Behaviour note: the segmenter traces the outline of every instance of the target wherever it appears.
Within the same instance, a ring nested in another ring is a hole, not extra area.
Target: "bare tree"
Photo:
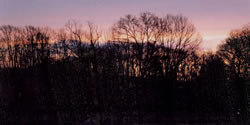
[[[223,58],[225,63],[227,67],[228,74],[227,77],[233,82],[238,95],[239,101],[239,109],[238,111],[242,117],[242,120],[244,124],[248,124],[248,118],[249,120],[248,111],[248,107],[249,101],[248,92],[249,84],[248,82],[250,78],[250,64],[249,66],[250,60],[250,26],[249,24],[240,29],[231,31],[230,36],[226,39],[222,45],[220,45],[218,49],[219,49],[217,53]]]
[[[201,40],[199,33],[197,33],[193,24],[189,22],[187,18],[180,15],[175,16],[173,15],[168,15],[162,18],[148,12],[144,12],[138,17],[136,16],[128,15],[122,18],[113,26],[112,31],[113,36],[114,40],[132,42],[136,43],[135,50],[138,60],[137,66],[139,71],[139,75],[145,75],[148,69],[149,64],[152,59],[153,55],[157,55],[157,53],[162,57],[162,61],[165,73],[172,72],[176,73],[179,69],[181,63],[196,50],[197,50]],[[161,45],[165,49],[152,49],[152,47],[155,48],[156,45]],[[149,47],[151,42],[152,45],[151,48]],[[177,77],[175,73],[175,77]]]
[[[73,40],[77,40],[81,42],[82,42],[82,41],[84,37],[84,32],[82,28],[82,25],[78,22],[74,20],[70,20],[65,24],[65,28],[69,35],[69,39]]]
[[[250,72],[250,65],[249,67],[250,59],[250,25],[247,25],[242,28],[243,29],[235,30],[231,31],[230,36],[225,40],[223,44],[219,46],[218,54],[224,59],[226,64],[228,65],[230,70],[232,70],[236,77],[245,79],[249,79],[250,77],[249,70]]]
[[[88,29],[85,33],[85,37],[87,41],[90,41],[91,46],[92,46],[96,45],[98,41],[101,37],[101,33],[96,25],[95,26],[92,22],[88,21],[87,23],[88,27]]]

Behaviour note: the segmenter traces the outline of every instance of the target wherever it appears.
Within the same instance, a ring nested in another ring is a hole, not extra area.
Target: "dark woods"
[[[109,124],[113,125],[126,124],[179,124],[183,123],[196,124],[204,123],[223,124],[247,124],[249,107],[248,92],[247,88],[249,84],[249,67],[250,27],[246,26],[239,30],[232,31],[231,35],[220,45],[216,54],[200,52],[199,45],[202,39],[188,19],[180,15],[168,15],[164,17],[159,17],[151,13],[143,13],[138,16],[128,15],[121,18],[112,28],[109,39],[103,36],[97,26],[90,22],[84,28],[78,23],[74,21],[69,21],[64,28],[56,31],[49,28],[28,26],[20,27],[6,25],[0,26],[0,94],[1,98],[0,109],[0,124],[34,124],[69,125],[91,124],[104,125]]]

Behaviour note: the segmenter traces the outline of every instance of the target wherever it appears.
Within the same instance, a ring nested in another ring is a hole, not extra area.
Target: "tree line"
[[[0,112],[2,116],[2,121],[7,124],[16,124],[21,122],[33,124],[38,122],[50,121],[45,124],[83,124],[131,124],[149,122],[158,122],[168,117],[168,123],[176,123],[181,116],[195,115],[201,121],[192,121],[205,123],[205,117],[212,117],[216,123],[224,120],[219,117],[226,117],[228,124],[247,124],[249,117],[248,113],[249,107],[248,93],[249,77],[249,70],[250,24],[240,29],[232,31],[226,40],[219,46],[216,53],[206,53],[198,48],[203,39],[191,22],[185,17],[181,15],[168,15],[161,17],[149,12],[145,12],[138,15],[127,15],[119,19],[112,27],[109,38],[101,42],[105,37],[94,23],[88,22],[84,29],[80,23],[73,21],[68,21],[64,27],[59,30],[54,30],[48,27],[42,27],[28,26],[20,27],[8,25],[0,25],[0,67],[1,105]],[[157,119],[159,121],[151,121]]]

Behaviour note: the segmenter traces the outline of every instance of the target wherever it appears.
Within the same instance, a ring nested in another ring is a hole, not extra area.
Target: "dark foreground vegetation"
[[[1,125],[100,125],[167,124],[220,125],[247,125],[249,120],[248,89],[249,84],[250,34],[250,25],[246,26],[241,29],[232,31],[229,37],[218,48],[217,53],[205,53],[198,49],[201,38],[187,18],[179,15],[168,15],[164,17],[158,17],[150,13],[143,13],[139,16],[128,15],[122,18],[112,27],[111,38],[104,37],[95,25],[90,23],[83,29],[80,24],[73,21],[68,22],[62,30],[29,26],[20,27],[5,25],[0,26],[0,119]],[[99,42],[101,38],[107,42]]]

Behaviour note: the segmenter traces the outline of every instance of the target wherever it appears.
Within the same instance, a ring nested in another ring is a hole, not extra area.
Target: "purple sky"
[[[250,22],[250,0],[0,0],[0,24],[8,24],[21,26],[25,25],[50,26],[55,28],[62,27],[68,20],[73,19],[84,24],[87,21],[92,21],[100,27],[106,30],[121,17],[127,14],[138,14],[145,11],[152,12],[160,16],[164,16],[166,14],[181,14],[188,17],[191,22],[195,25],[197,29],[202,35],[204,40],[201,47],[207,49],[215,50],[217,45],[224,39],[225,39],[231,29],[239,28]]]

